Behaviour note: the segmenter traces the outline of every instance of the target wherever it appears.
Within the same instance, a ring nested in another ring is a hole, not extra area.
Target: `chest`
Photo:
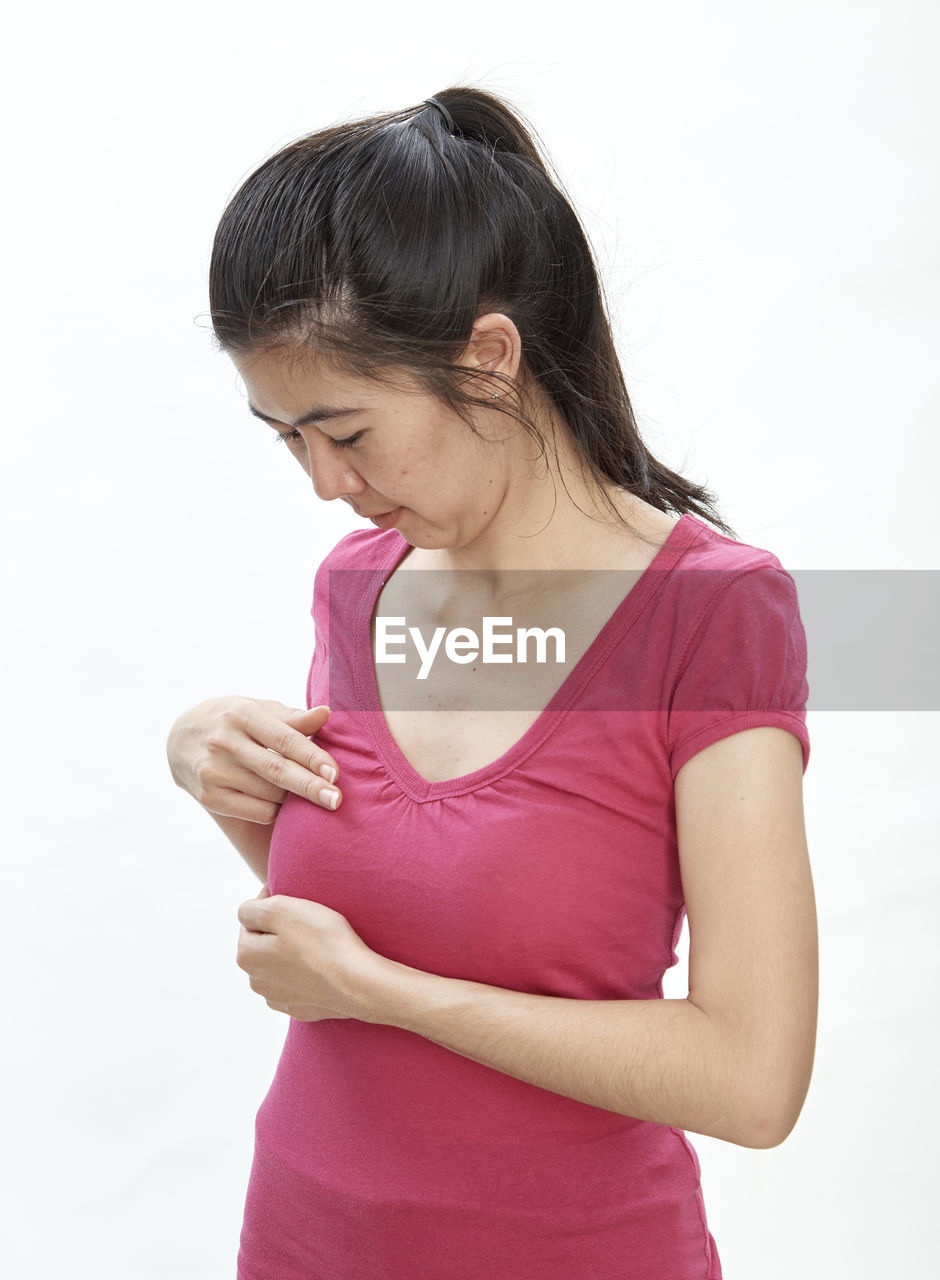
[[[345,800],[335,814],[290,793],[284,798],[272,836],[269,864],[270,892],[317,901],[344,915],[367,944],[382,955],[423,970],[516,989],[583,998],[645,998],[658,993],[657,983],[671,956],[676,918],[682,901],[667,755],[661,748],[655,717],[630,717],[593,711],[566,717],[519,766],[476,788],[416,802],[376,761],[371,729],[362,716],[351,710],[330,718],[324,744],[340,764]]]
[[[412,768],[429,783],[462,777],[498,760],[526,735],[553,697],[582,661],[589,660],[600,635],[640,576],[641,569],[578,574],[546,574],[538,589],[493,603],[477,591],[443,586],[421,571],[394,574],[380,592],[371,618],[370,643],[377,692],[389,733]]]

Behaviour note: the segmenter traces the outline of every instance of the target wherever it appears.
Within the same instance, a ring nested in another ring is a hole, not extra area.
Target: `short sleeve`
[[[669,703],[667,731],[672,779],[691,756],[726,736],[754,727],[775,726],[793,733],[802,745],[804,774],[811,753],[805,713],[808,696],[806,639],[793,578],[782,567],[766,566],[717,575],[717,591],[713,591],[683,649]]]
[[[320,705],[329,705],[329,693],[326,669],[327,662],[329,626],[328,605],[328,572],[325,567],[327,557],[318,566],[314,576],[313,598],[310,612],[314,628],[314,646],[306,684],[306,696],[308,709]]]

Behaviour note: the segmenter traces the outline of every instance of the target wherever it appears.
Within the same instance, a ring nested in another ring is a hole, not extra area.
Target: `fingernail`
[[[319,766],[318,770],[318,774],[329,782],[334,782],[336,775],[336,771],[333,766],[324,763]]]
[[[337,790],[325,789],[320,792],[320,798],[321,802],[325,802],[330,808],[335,810],[339,797],[339,793]]]

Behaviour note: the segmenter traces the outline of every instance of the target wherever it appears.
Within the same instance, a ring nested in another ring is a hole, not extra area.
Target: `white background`
[[[319,504],[300,470],[248,413],[231,367],[206,336],[206,265],[215,224],[232,190],[266,155],[300,134],[352,116],[410,105],[456,82],[501,92],[534,122],[584,218],[605,273],[629,386],[650,448],[668,464],[712,488],[741,540],[773,550],[788,568],[935,568],[938,386],[938,15],[928,0],[835,0],[504,7],[195,2],[148,8],[93,2],[22,9],[8,32],[4,74],[3,521],[5,855],[2,1256],[16,1280],[232,1280],[255,1114],[273,1072],[287,1022],[253,993],[234,961],[238,907],[259,885],[207,816],[170,781],[163,742],[177,714],[205,697],[236,692],[301,705],[313,634],[308,615],[314,567],[342,533],[362,525],[343,503]],[[937,964],[936,714],[810,713],[812,752],[804,790],[821,930],[821,1003],[815,1078],[799,1124],[783,1146],[758,1152],[695,1136],[710,1224],[729,1280],[927,1275],[935,1265]]]

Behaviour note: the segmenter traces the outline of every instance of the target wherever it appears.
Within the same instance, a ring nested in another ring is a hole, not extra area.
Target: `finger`
[[[270,743],[263,746],[245,739],[238,749],[239,758],[247,768],[276,787],[306,799],[329,809],[336,809],[341,798],[340,789],[318,773],[320,767],[335,771],[336,767],[327,754],[307,741],[302,735],[296,734],[298,741],[303,747],[289,742],[293,755],[286,755]],[[283,734],[294,732],[282,724],[280,738],[284,746]],[[297,756],[305,757],[298,761]]]
[[[295,728],[311,733],[316,731],[315,729],[307,730],[308,717],[316,717],[312,722],[321,727],[325,723],[331,713],[329,706],[323,704],[318,706],[305,709],[288,709],[290,712],[285,721]]]
[[[327,762],[338,773],[336,762],[319,744],[312,744],[309,739],[325,725],[331,713],[329,706],[322,705],[304,710],[289,708],[282,704],[257,700],[249,709],[252,728],[258,720],[259,711],[270,716],[273,722],[273,732],[286,729],[290,731],[285,737],[283,746],[271,738],[271,728],[264,738],[252,733],[256,740],[303,764],[308,764],[312,748],[318,765]],[[302,753],[298,756],[292,755],[291,747],[295,747]]]
[[[224,815],[265,823],[273,822],[287,790],[329,808],[336,808],[341,796],[338,789],[322,777],[299,764],[286,759],[273,747],[260,745],[247,735],[245,726],[231,725],[215,733],[208,743],[211,753],[200,772],[201,790],[192,792],[206,808]],[[298,735],[306,753],[332,776],[335,771],[331,758]]]
[[[317,732],[327,721],[331,713],[330,707],[324,704],[309,708],[291,708],[280,702],[258,699],[249,700],[256,710],[260,708],[264,713],[285,724],[307,736]]]
[[[328,1009],[313,1005],[281,1004],[268,1000],[270,1007],[279,1011],[287,1013],[293,1020],[309,1022],[345,1018],[345,1016]]]
[[[339,771],[335,760],[319,745],[311,742],[305,733],[293,728],[283,720],[265,712],[261,704],[248,702],[241,715],[241,726],[253,742],[242,742],[236,756],[247,768],[281,788],[330,808],[335,807],[329,795],[321,799],[321,793],[326,789],[338,791],[335,784]],[[329,714],[329,707],[311,708],[310,718],[304,727],[313,732],[324,723]],[[261,747],[267,750],[267,758],[262,754]]]
[[[250,972],[254,965],[255,958],[252,953],[252,934],[242,925],[239,930],[239,934],[235,957],[237,966],[246,972]]]
[[[273,899],[270,894],[267,900],[257,898],[249,899],[241,904],[237,913],[237,919],[242,926],[251,932],[263,934],[276,934],[276,909],[273,903]]]
[[[271,825],[276,820],[283,797],[283,791],[276,802],[263,801],[227,788],[216,788],[212,794],[205,797],[201,802],[206,809],[221,816],[237,818],[263,825]]]
[[[219,760],[213,776],[204,775],[207,782],[211,782],[216,791],[232,791],[263,802],[269,805],[279,805],[283,800],[285,792],[268,780],[240,764]]]

